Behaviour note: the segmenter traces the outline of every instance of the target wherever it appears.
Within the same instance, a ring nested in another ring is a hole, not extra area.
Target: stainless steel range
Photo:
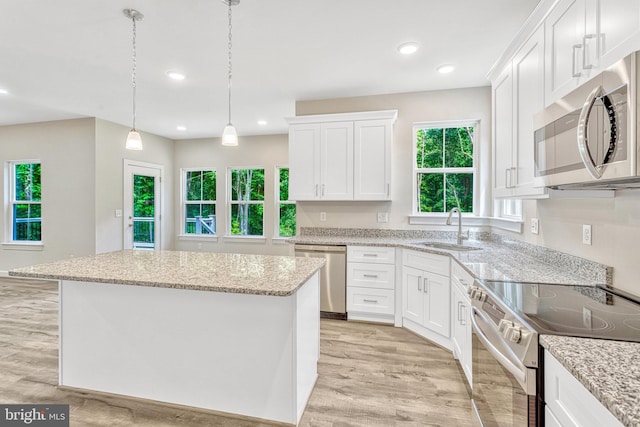
[[[640,342],[640,302],[632,296],[602,287],[492,281],[477,281],[468,289],[472,302],[473,346],[473,402],[477,425],[488,427],[544,426],[544,411],[542,351],[537,339],[540,334],[561,335]]]

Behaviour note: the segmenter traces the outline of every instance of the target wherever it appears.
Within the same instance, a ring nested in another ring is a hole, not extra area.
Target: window
[[[238,236],[263,236],[264,204],[264,169],[230,169],[230,184],[230,202],[229,229],[231,235]]]
[[[497,201],[499,204],[499,216],[503,218],[509,219],[520,220],[522,219],[522,200],[507,199]]]
[[[211,169],[206,170],[183,170],[183,177],[184,182],[183,189],[184,220],[183,225],[185,234],[216,235],[216,171]]]
[[[278,178],[278,187],[276,190],[276,205],[277,227],[276,235],[280,237],[288,237],[295,236],[296,232],[296,207],[295,202],[289,200],[289,168],[276,168],[276,175]]]
[[[9,162],[10,174],[10,192],[9,196],[10,204],[10,210],[12,229],[11,235],[13,241],[25,241],[40,242],[42,238],[41,222],[42,218],[41,211],[41,165],[39,161],[26,161],[22,162]]]
[[[473,212],[474,164],[474,139],[477,123],[462,123],[434,124],[420,124],[414,126],[414,213],[441,213],[448,212],[452,207],[457,207],[463,212]]]

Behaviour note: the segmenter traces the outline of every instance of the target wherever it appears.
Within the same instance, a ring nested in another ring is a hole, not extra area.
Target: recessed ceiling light
[[[399,45],[397,49],[399,53],[406,55],[409,55],[415,53],[418,49],[419,46],[417,42],[407,42]]]
[[[171,71],[167,71],[166,74],[170,79],[181,81],[179,80],[184,80],[186,76],[183,74],[179,72],[170,70]]]
[[[184,126],[182,126],[180,125],[175,128],[179,131],[185,131],[188,129]]]
[[[0,88],[0,95],[7,95],[9,93],[8,90]]]
[[[258,125],[263,126],[267,125],[268,122],[265,120],[258,120],[257,123]]]
[[[450,73],[455,70],[455,66],[451,64],[445,64],[438,67],[437,66],[437,71],[442,74],[445,74]]]

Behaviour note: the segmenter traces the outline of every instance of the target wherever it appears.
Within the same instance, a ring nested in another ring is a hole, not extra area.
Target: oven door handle
[[[535,394],[535,384],[531,385],[528,380],[528,368],[523,364],[516,364],[496,348],[482,330],[476,320],[476,316],[481,318],[486,324],[488,321],[484,315],[476,307],[472,306],[472,314],[471,319],[472,325],[477,337],[480,341],[497,361],[508,371],[512,374],[527,394]]]

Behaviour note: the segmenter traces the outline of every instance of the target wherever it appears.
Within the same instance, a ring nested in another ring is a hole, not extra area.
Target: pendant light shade
[[[228,124],[224,129],[222,137],[222,145],[227,146],[238,146],[238,138],[237,133],[235,128],[232,124]]]
[[[222,2],[228,6],[228,123],[224,129],[221,142],[223,146],[238,146],[238,139],[237,132],[231,121],[231,97],[232,75],[232,7],[239,4],[240,0],[222,0]]]
[[[123,14],[132,21],[132,114],[133,112],[132,121],[132,128],[127,137],[126,141],[125,148],[129,150],[143,150],[142,139],[139,133],[136,129],[136,51],[136,21],[141,21],[144,17],[144,15],[135,9],[124,9]]]
[[[129,150],[143,150],[142,140],[140,134],[134,129],[132,129],[128,134],[126,141],[126,143],[125,148]]]

